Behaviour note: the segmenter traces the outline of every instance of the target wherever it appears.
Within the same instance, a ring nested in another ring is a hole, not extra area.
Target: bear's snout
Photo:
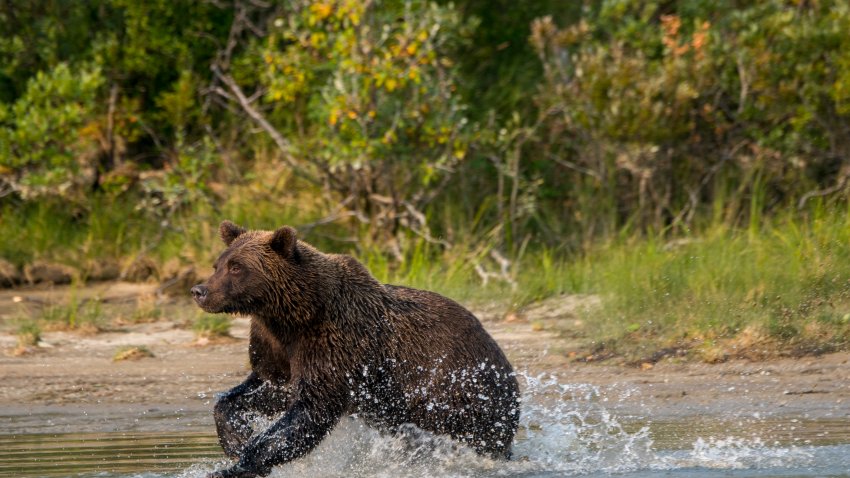
[[[200,305],[204,302],[208,294],[208,288],[204,285],[200,284],[192,287],[190,290],[194,300]]]

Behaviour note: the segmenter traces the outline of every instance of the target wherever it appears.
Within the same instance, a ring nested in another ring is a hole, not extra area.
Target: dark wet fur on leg
[[[252,374],[244,383],[219,396],[214,408],[214,417],[220,443],[226,455],[234,459],[238,458],[254,432],[251,422],[259,415],[272,418],[285,410],[289,395],[288,389],[283,386],[278,386],[259,378],[256,374]]]

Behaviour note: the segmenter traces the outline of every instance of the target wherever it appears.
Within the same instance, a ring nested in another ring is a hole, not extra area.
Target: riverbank
[[[201,342],[180,314],[195,311],[189,301],[170,299],[166,315],[155,321],[117,326],[95,333],[61,330],[43,332],[38,346],[16,354],[17,339],[6,326],[0,337],[0,368],[3,372],[3,385],[0,389],[0,418],[7,432],[39,432],[133,430],[163,427],[208,427],[215,393],[237,385],[248,372],[247,356],[248,318],[234,318],[230,329],[231,339]],[[526,381],[553,378],[564,385],[580,385],[589,400],[597,401],[611,413],[623,417],[643,417],[653,420],[681,419],[686,417],[721,416],[725,419],[747,418],[796,417],[809,420],[850,419],[850,353],[843,352],[796,359],[786,358],[758,361],[736,360],[712,364],[669,358],[641,366],[580,361],[575,354],[583,349],[582,339],[572,339],[564,332],[584,326],[571,312],[594,298],[567,296],[529,307],[521,315],[507,314],[499,307],[478,307],[475,311]],[[58,291],[35,289],[0,292],[0,312]],[[148,293],[151,286],[114,283],[99,291],[101,299]],[[143,347],[153,355],[135,360],[115,360],[116,351],[127,346]]]

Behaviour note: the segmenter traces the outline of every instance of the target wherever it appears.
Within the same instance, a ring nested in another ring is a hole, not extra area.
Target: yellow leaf
[[[321,47],[325,42],[325,35],[319,32],[317,33],[313,33],[310,37],[309,42],[312,47],[317,49]]]
[[[332,6],[324,3],[318,3],[311,5],[310,10],[321,20],[323,20],[330,16],[332,12]]]

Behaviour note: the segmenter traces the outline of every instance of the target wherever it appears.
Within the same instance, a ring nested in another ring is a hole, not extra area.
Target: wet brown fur
[[[243,384],[223,395],[216,407],[216,420],[224,451],[240,458],[239,465],[216,476],[251,476],[268,474],[271,467],[306,454],[327,434],[344,414],[355,413],[374,426],[392,432],[409,423],[438,434],[446,434],[485,455],[507,459],[519,416],[518,386],[511,367],[501,350],[471,313],[451,300],[432,292],[381,284],[358,261],[349,256],[323,253],[297,238],[294,229],[285,226],[276,231],[247,231],[225,220],[220,233],[227,247],[215,263],[216,271],[204,285],[206,294],[197,301],[208,312],[228,312],[252,316],[249,351],[252,374]],[[254,410],[270,416],[283,411],[283,416],[267,430],[254,434],[239,413]]]

